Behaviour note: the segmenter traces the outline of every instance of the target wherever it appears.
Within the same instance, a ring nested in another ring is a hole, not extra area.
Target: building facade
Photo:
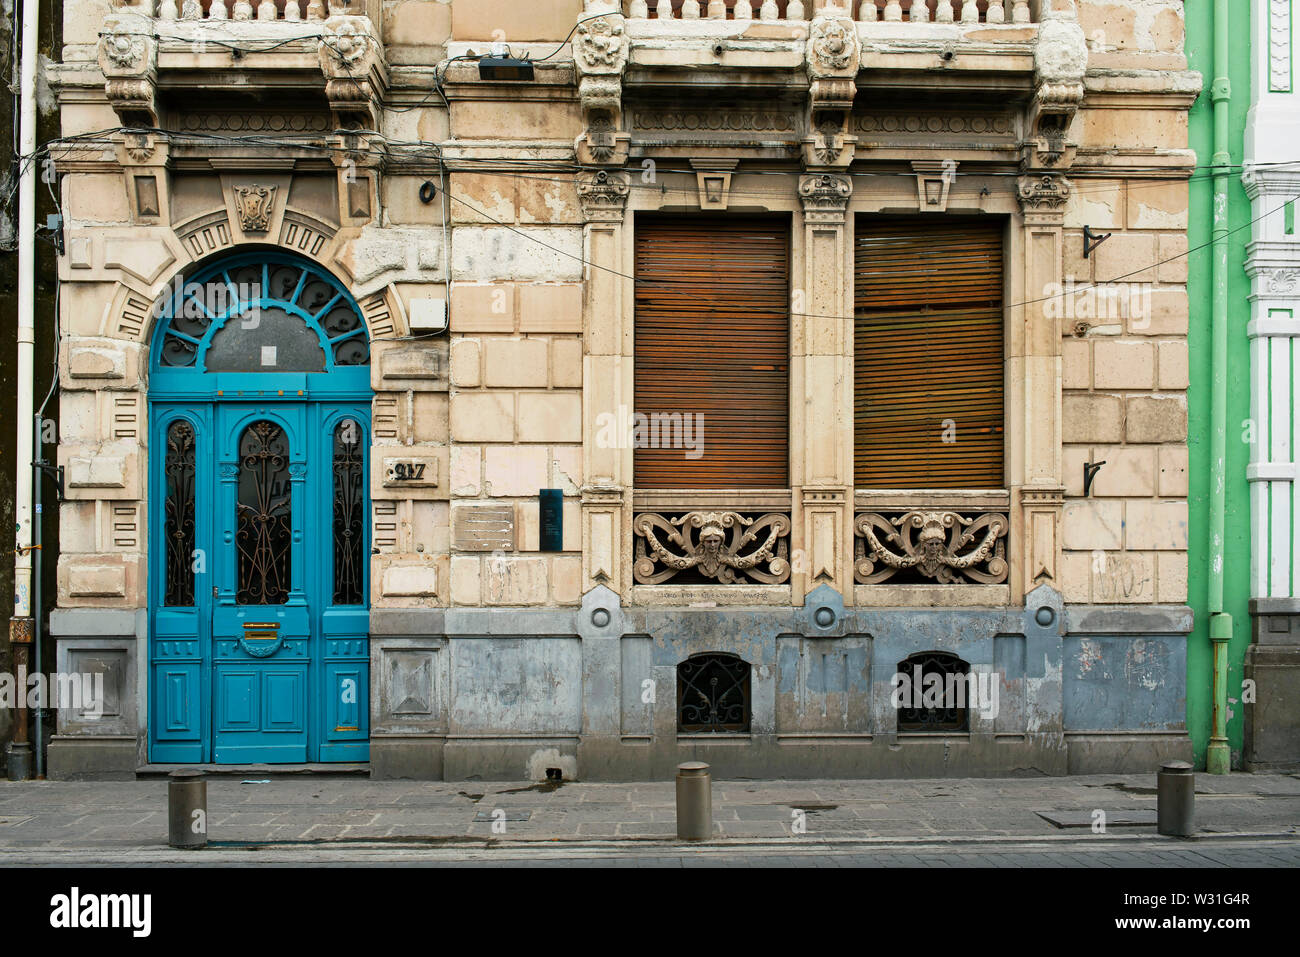
[[[1300,244],[1295,227],[1295,201],[1300,192],[1300,146],[1300,99],[1292,76],[1297,44],[1291,5],[1274,2],[1252,3],[1249,64],[1251,94],[1245,123],[1243,185],[1249,204],[1245,213],[1250,223],[1242,258],[1248,289],[1247,303],[1233,332],[1236,338],[1244,321],[1249,358],[1236,366],[1249,372],[1249,420],[1253,425],[1246,476],[1251,493],[1249,645],[1244,652],[1242,683],[1229,682],[1231,698],[1242,687],[1244,765],[1249,770],[1295,769],[1300,766],[1300,593],[1300,553],[1291,529],[1296,508],[1295,385],[1285,370],[1293,362],[1300,302]]]
[[[1186,67],[1182,2],[787,0],[280,2],[68,0],[56,76],[64,136],[52,148],[67,229],[60,269],[60,463],[66,468],[54,633],[60,671],[104,673],[104,695],[61,712],[48,763],[52,776],[132,775],[142,764],[366,763],[378,778],[661,778],[683,759],[707,760],[721,776],[809,777],[1147,770],[1192,752],[1188,731],[1188,181],[1197,163],[1187,125],[1202,79]],[[906,697],[910,681],[971,690],[969,699]]]

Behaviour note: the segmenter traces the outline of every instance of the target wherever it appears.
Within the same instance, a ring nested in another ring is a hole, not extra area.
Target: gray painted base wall
[[[1257,599],[1251,601],[1252,641],[1245,658],[1243,677],[1255,684],[1255,700],[1244,702],[1244,768],[1249,771],[1300,771],[1300,599]]]
[[[1045,586],[1035,590],[1022,608],[845,608],[840,595],[823,585],[802,608],[623,607],[607,587],[589,591],[578,609],[375,610],[371,617],[371,773],[374,778],[469,780],[542,780],[553,767],[572,780],[644,780],[669,778],[682,760],[706,760],[718,777],[782,778],[1000,776],[1150,771],[1171,758],[1191,759],[1191,746],[1185,730],[1185,644],[1192,613],[1185,607],[1064,606],[1059,594]],[[125,735],[103,736],[100,759],[93,757],[97,732],[74,714],[60,715],[60,736],[51,751],[51,776],[119,775],[131,755],[144,764],[144,709],[136,690],[141,645],[133,635],[68,634],[69,618],[61,627],[60,661],[100,662],[119,684],[119,724],[131,713],[137,721]],[[994,680],[998,698],[968,709],[969,733],[899,734],[893,679],[900,663],[918,651],[949,651]],[[701,652],[726,652],[750,664],[750,733],[695,735],[678,733],[678,664]]]

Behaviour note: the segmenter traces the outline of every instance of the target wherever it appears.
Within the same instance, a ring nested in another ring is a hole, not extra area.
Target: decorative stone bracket
[[[1045,6],[1050,4],[1040,25],[1035,47],[1035,93],[1029,107],[1028,123],[1029,137],[1022,156],[1022,167],[1027,170],[1047,168],[1066,170],[1073,164],[1075,146],[1067,141],[1068,130],[1084,97],[1083,82],[1087,67],[1088,51],[1082,28],[1078,22],[1073,0],[1044,0]]]
[[[107,18],[99,40],[98,63],[105,78],[106,96],[125,127],[158,127],[158,116],[156,100],[158,44],[153,35],[153,19],[131,13],[121,13]]]
[[[628,63],[628,41],[624,29],[624,18],[616,5],[598,0],[587,0],[585,16],[597,16],[578,23],[573,40],[573,56],[578,78],[579,100],[585,128],[574,143],[579,162],[585,165],[621,166],[626,163],[630,144],[630,134],[622,130],[622,77]]]
[[[874,512],[860,513],[855,518],[855,578],[862,584],[874,584],[896,577],[920,577],[942,583],[974,582],[992,584],[1005,582],[1009,572],[1005,544],[1009,529],[1008,516],[1000,513],[986,513],[970,518],[951,510],[910,510],[897,515],[886,515]]]
[[[326,83],[326,95],[337,118],[339,128],[375,131],[381,130],[381,105],[388,82],[388,72],[382,45],[370,19],[364,16],[331,16],[325,21],[318,48],[319,59]]]
[[[810,86],[808,109],[808,129],[811,133],[804,140],[803,159],[806,168],[847,168],[854,159],[857,137],[849,132],[856,90],[855,80],[861,61],[861,49],[855,24],[838,6],[828,5],[811,21],[805,57]]]

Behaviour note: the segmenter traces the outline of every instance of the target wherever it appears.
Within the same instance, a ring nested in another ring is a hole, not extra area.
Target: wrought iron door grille
[[[236,545],[238,556],[238,585],[235,598],[239,604],[273,605],[287,603],[291,577],[291,484],[289,468],[289,443],[283,429],[270,421],[257,421],[245,429],[239,445],[240,458],[238,484]]]
[[[193,560],[195,548],[195,431],[188,421],[176,421],[167,430],[164,472],[166,490],[164,504],[165,575],[165,605],[176,607],[194,606],[194,579]]]
[[[346,420],[335,428],[333,456],[333,543],[334,575],[333,601],[335,605],[362,604],[364,528],[363,524],[364,482],[360,425],[354,420]]]
[[[747,733],[750,729],[751,710],[750,705],[751,665],[737,656],[724,653],[707,653],[693,656],[680,663],[677,670],[678,731],[686,733]]]
[[[902,704],[921,705],[898,708],[898,733],[930,733],[953,732],[960,733],[969,731],[969,663],[950,653],[942,652],[924,652],[909,656],[898,664],[898,673],[907,676],[909,695],[903,698]],[[926,707],[922,698],[925,692],[929,674],[937,674],[940,680],[941,700],[938,706]]]

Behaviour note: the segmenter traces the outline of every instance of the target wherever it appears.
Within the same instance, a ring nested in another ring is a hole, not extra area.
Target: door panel
[[[309,753],[307,684],[312,656],[311,611],[304,576],[305,543],[312,471],[307,452],[307,406],[298,404],[250,407],[230,405],[219,408],[217,429],[220,482],[216,517],[220,553],[217,603],[213,613],[213,645],[218,718],[214,731],[214,760],[220,763],[254,761],[303,762]]]
[[[369,407],[363,403],[254,402],[154,407],[154,447],[163,446],[180,417],[190,426],[173,430],[183,453],[156,464],[154,553],[168,560],[151,565],[150,760],[162,763],[290,763],[368,760],[368,493]],[[184,571],[181,556],[194,553],[194,582],[176,580]],[[192,486],[192,494],[178,505],[177,489]],[[265,426],[255,441],[244,441],[259,422]]]

